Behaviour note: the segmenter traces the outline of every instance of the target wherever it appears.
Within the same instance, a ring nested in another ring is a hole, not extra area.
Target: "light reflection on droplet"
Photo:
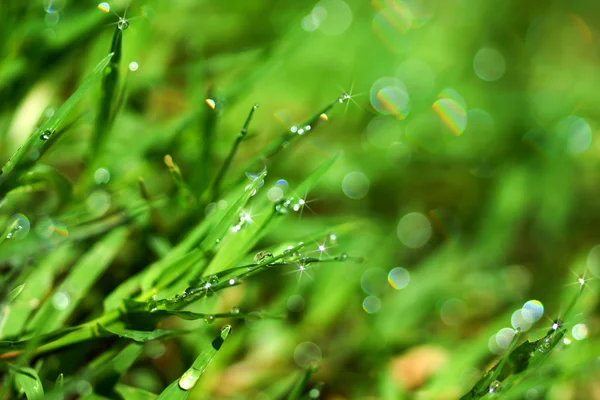
[[[68,307],[70,302],[70,298],[68,294],[66,292],[60,291],[55,293],[52,297],[52,303],[54,307],[58,310],[64,310]]]
[[[343,179],[342,184],[342,189],[345,195],[350,198],[358,200],[366,196],[369,190],[370,183],[367,177],[361,172],[357,171],[349,172]]]
[[[409,284],[410,280],[410,274],[405,268],[398,267],[391,270],[388,274],[388,282],[390,286],[397,290],[400,290],[404,288]]]
[[[397,226],[397,235],[401,242],[408,247],[413,248],[419,248],[425,245],[431,237],[432,233],[432,229],[430,221],[422,214],[417,212],[413,212],[405,215],[401,218]]]
[[[95,171],[94,175],[94,179],[97,184],[103,184],[107,183],[110,179],[110,173],[107,169],[103,168],[100,168]]]
[[[306,341],[298,344],[294,351],[294,360],[299,367],[305,369],[312,363],[318,363],[322,357],[322,353],[320,347],[314,343]]]
[[[215,100],[208,98],[205,101],[205,102],[211,109],[215,109],[216,105],[216,104]]]
[[[361,288],[366,294],[376,296],[382,294],[386,288],[387,275],[386,271],[380,268],[370,268],[363,272],[361,279]]]
[[[379,298],[375,296],[369,296],[364,299],[362,304],[363,306],[364,311],[368,313],[369,314],[373,314],[379,311],[381,307],[381,302]]]
[[[576,324],[572,329],[572,335],[574,339],[579,340],[583,340],[587,338],[589,334],[589,333],[588,329],[586,325],[582,323],[578,324]]]
[[[385,77],[376,81],[372,86],[370,90],[370,101],[372,106],[380,113],[386,115],[392,115],[398,119],[403,119],[407,117],[410,111],[410,99],[405,84],[397,78],[389,77]]]
[[[501,53],[494,49],[488,48],[481,48],[476,54],[473,61],[473,67],[478,77],[483,80],[488,81],[495,81],[500,79],[504,75],[506,68],[505,60]]]
[[[536,300],[530,300],[525,303],[522,308],[523,318],[527,321],[531,323],[535,323],[543,316],[544,312],[544,306],[540,301]]]

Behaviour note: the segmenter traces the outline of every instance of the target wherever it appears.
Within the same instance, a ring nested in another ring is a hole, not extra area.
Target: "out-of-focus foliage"
[[[0,348],[1,398],[61,398],[64,392],[95,398],[332,398],[449,399],[461,398],[558,399],[600,399],[600,351],[597,282],[600,271],[600,184],[599,92],[600,72],[600,3],[592,1],[360,0],[115,1],[107,3],[67,0],[0,0],[0,207]]]

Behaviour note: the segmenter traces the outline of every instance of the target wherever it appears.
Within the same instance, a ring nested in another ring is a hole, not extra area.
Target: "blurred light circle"
[[[523,332],[528,331],[531,327],[532,326],[532,322],[527,319],[524,314],[524,309],[518,309],[512,314],[511,319],[511,324],[514,329],[520,328],[519,329]]]
[[[572,335],[574,339],[578,340],[582,340],[587,338],[589,334],[589,333],[588,329],[586,325],[582,323],[581,323],[574,326],[573,325],[572,331]]]
[[[270,188],[267,193],[267,196],[270,201],[277,202],[281,200],[283,198],[284,194],[282,189],[278,186],[273,186],[275,187]]]
[[[535,323],[543,316],[544,312],[544,306],[540,301],[536,300],[530,300],[523,305],[522,310],[523,318],[527,321],[531,323]]]
[[[454,99],[442,98],[434,102],[432,106],[433,111],[436,113],[441,120],[451,131],[456,136],[460,136],[466,128],[467,122],[467,114],[466,109],[462,107],[460,103]]]
[[[138,70],[139,66],[139,64],[135,61],[131,61],[128,67],[130,71],[134,72]]]
[[[459,299],[454,298],[448,300],[443,303],[440,309],[440,316],[442,320],[446,325],[453,326],[461,324],[464,320],[466,316],[467,312],[467,308],[465,302]]]
[[[386,156],[389,163],[397,167],[401,167],[405,166],[409,164],[411,159],[411,150],[408,146],[401,142],[394,143],[387,149]]]
[[[55,293],[52,297],[52,303],[54,307],[58,310],[64,310],[68,307],[70,302],[70,298],[68,294],[64,291],[60,291]]]
[[[304,310],[305,305],[305,301],[303,297],[299,295],[293,295],[288,298],[287,305],[288,310],[292,311],[293,312],[300,312]]]
[[[515,330],[514,330],[510,328],[502,328],[496,335],[496,342],[498,346],[499,347],[504,350],[508,349],[509,346],[515,334]]]
[[[388,281],[389,285],[393,287],[394,289],[399,290],[405,288],[409,284],[410,280],[410,274],[405,268],[398,267],[391,270],[388,274]]]
[[[18,240],[22,239],[26,237],[30,231],[30,222],[26,216],[20,213],[16,213],[8,220],[4,234],[6,239],[14,240],[18,239]]]
[[[410,111],[410,99],[406,87],[403,82],[396,78],[390,77],[384,77],[376,81],[372,86],[370,90],[370,101],[372,106],[380,113],[386,115],[392,115],[399,119],[403,119],[407,117]]]
[[[500,79],[504,74],[506,69],[505,60],[501,53],[494,49],[488,48],[481,48],[476,54],[473,61],[473,67],[478,77],[486,81],[495,81]]]
[[[588,254],[587,259],[587,267],[590,272],[597,277],[600,277],[600,245],[597,245],[592,248]]]
[[[55,25],[59,22],[60,18],[60,13],[57,11],[49,11],[45,16],[45,21],[47,25]]]
[[[429,66],[420,60],[412,59],[404,62],[399,66],[396,72],[396,76],[403,82],[406,84],[407,89],[411,94],[414,97],[418,95],[425,96],[431,93],[433,89],[435,80],[435,75]]]
[[[400,138],[402,131],[399,121],[388,116],[375,116],[368,124],[365,132],[365,136],[369,144],[379,148],[386,149],[388,148]]]
[[[349,173],[343,178],[342,185],[342,189],[345,195],[350,198],[358,200],[366,196],[369,190],[370,184],[368,179],[362,172],[354,171]]]
[[[43,0],[43,5],[44,9],[47,13],[51,13],[59,11],[65,6],[65,0]]]
[[[580,154],[586,151],[590,147],[592,140],[592,129],[586,120],[580,117],[574,116],[569,116],[564,118],[557,124],[557,128],[559,136],[566,139],[567,150],[572,154]]]
[[[332,36],[341,34],[347,30],[351,24],[353,17],[352,11],[346,2],[342,0],[321,0],[313,9],[311,13],[305,18],[311,18],[313,21],[302,21],[303,28],[307,30],[313,30],[317,29],[323,33]]]
[[[379,311],[381,307],[381,302],[379,298],[375,296],[367,296],[363,301],[363,310],[369,314],[373,314]]]
[[[489,338],[488,343],[488,349],[494,354],[499,355],[503,354],[504,351],[505,350],[498,346],[497,341],[497,335],[495,334]]]
[[[65,239],[67,238],[69,234],[67,226],[63,223],[59,221],[48,218],[44,218],[37,223],[36,232],[42,237],[48,240],[51,244],[55,246],[61,243]]]
[[[403,2],[410,8],[412,16],[412,28],[419,28],[429,22],[433,16],[435,11],[435,4],[436,0],[404,0]]]
[[[314,343],[308,341],[298,344],[294,351],[294,360],[298,366],[304,369],[308,367],[313,363],[319,363],[322,357],[322,353],[320,348]]]
[[[98,184],[103,184],[107,183],[110,179],[110,173],[107,169],[103,168],[98,168],[94,173],[94,179],[97,185]]]
[[[102,215],[108,211],[111,205],[111,198],[109,193],[103,190],[96,190],[90,194],[86,201],[87,207],[94,215],[98,216]]]
[[[370,268],[363,272],[361,279],[361,288],[366,294],[375,296],[383,293],[387,286],[387,275],[386,271],[380,268]]]
[[[413,248],[419,248],[425,245],[431,237],[432,233],[432,229],[430,221],[423,214],[416,212],[407,214],[401,218],[397,226],[397,235],[401,242],[408,247]]]

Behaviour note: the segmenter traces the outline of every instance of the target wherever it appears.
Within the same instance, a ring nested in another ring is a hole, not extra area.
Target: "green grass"
[[[598,197],[597,79],[595,5],[585,0],[543,6],[513,1],[496,4],[483,2],[323,0],[319,2],[251,1],[115,2],[105,14],[94,3],[67,1],[26,2],[0,1],[5,19],[0,27],[0,299],[0,399],[200,399],[204,398],[561,399],[593,399],[598,389],[598,295],[594,279],[600,272],[597,233],[600,214],[593,200]]]

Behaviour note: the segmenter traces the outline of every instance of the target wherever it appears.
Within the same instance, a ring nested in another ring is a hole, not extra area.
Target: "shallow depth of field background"
[[[265,243],[276,243],[346,221],[361,221],[361,228],[339,239],[327,252],[365,257],[365,261],[317,265],[306,272],[284,269],[261,275],[208,301],[205,307],[289,312],[288,319],[235,323],[231,335],[191,398],[270,398],[310,361],[321,362],[313,382],[324,382],[323,395],[330,399],[361,398],[454,399],[468,390],[506,347],[513,327],[522,326],[533,339],[540,338],[577,292],[577,276],[600,277],[600,111],[600,2],[585,0],[558,1],[392,0],[301,0],[159,1],[111,1],[111,8],[131,21],[124,34],[122,67],[128,66],[128,99],[112,131],[104,161],[110,178],[87,204],[99,218],[110,208],[111,196],[126,196],[143,175],[152,194],[173,186],[161,157],[172,154],[186,176],[194,176],[201,156],[199,125],[174,134],[177,125],[194,111],[209,112],[206,97],[214,98],[218,112],[213,172],[219,168],[253,103],[260,106],[230,173],[243,176],[243,165],[286,129],[305,120],[346,91],[352,101],[335,106],[324,123],[282,153],[269,167],[269,179],[258,196],[278,196],[269,190],[279,178],[295,185],[336,153],[341,157],[313,191],[305,194],[309,207],[277,226]],[[0,1],[0,164],[12,155],[51,108],[57,108],[108,51],[117,16],[99,11],[94,1]],[[591,280],[569,325],[568,341],[553,353],[544,372],[522,382],[507,399],[600,399],[600,352],[597,281]],[[189,367],[199,346],[219,330],[219,321],[183,339],[154,342],[124,378],[127,383],[157,393]],[[78,110],[90,112],[44,158],[76,182],[88,147],[100,84],[88,93]],[[111,288],[156,259],[141,237],[131,238],[112,267],[86,298],[73,322],[86,321]],[[56,199],[42,193],[0,210],[0,223],[18,212],[27,217],[34,235],[36,227],[54,216]],[[165,231],[175,244],[191,226],[184,213],[164,214]],[[43,368],[58,369],[49,357]],[[181,321],[167,321],[167,327],[181,326]]]

